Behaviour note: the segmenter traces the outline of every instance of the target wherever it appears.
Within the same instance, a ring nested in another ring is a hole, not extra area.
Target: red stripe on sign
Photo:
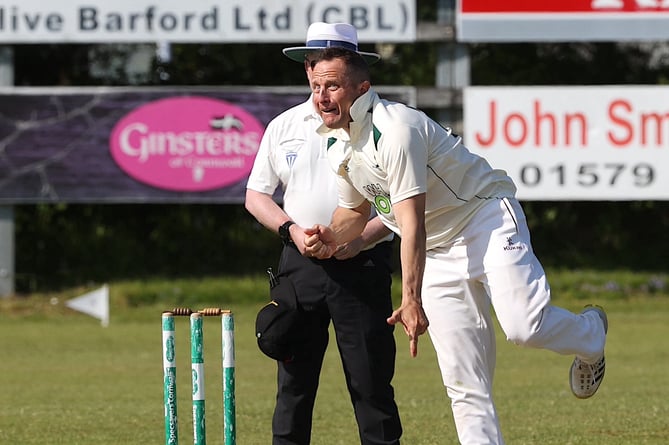
[[[660,11],[669,12],[669,6],[662,7],[663,0],[647,0],[638,2],[648,6],[641,6],[637,5],[638,0],[505,0],[501,1],[481,0],[460,0],[461,12],[466,13],[545,13],[549,12],[572,13],[580,13],[584,12],[593,13],[628,12],[634,13],[639,12],[649,12]]]

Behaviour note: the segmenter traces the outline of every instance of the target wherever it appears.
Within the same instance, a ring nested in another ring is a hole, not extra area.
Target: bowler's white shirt
[[[426,192],[426,206],[425,219],[428,249],[443,245],[454,239],[480,205],[490,198],[513,197],[517,188],[503,170],[494,170],[486,160],[472,153],[461,143],[461,139],[419,111],[402,104],[383,100],[371,89],[355,101],[351,108],[350,134],[342,129],[332,130],[322,124],[318,129],[319,134],[328,139],[328,156],[331,166],[338,174],[339,206],[355,209],[365,198],[374,205],[383,222],[396,233],[400,234],[392,208],[392,204]]]

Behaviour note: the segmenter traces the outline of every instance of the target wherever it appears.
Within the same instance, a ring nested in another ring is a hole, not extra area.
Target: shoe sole
[[[595,395],[602,383],[605,373],[605,361],[604,364],[604,368],[601,372],[598,383],[595,388],[591,393],[582,395],[576,393],[573,389],[573,375],[576,364],[574,361],[570,369],[569,379],[570,383],[570,387],[574,396],[579,399],[587,399]],[[605,360],[605,357],[602,357],[602,360]]]
[[[605,373],[605,362],[604,364],[604,368],[601,373],[598,384],[592,393],[587,395],[580,395],[576,393],[573,389],[573,379],[574,369],[576,365],[575,359],[570,368],[569,377],[570,387],[574,396],[580,399],[586,399],[592,397],[598,390],[603,380]],[[608,318],[605,312],[601,306],[593,305],[587,305],[581,313],[592,312],[596,312],[602,321],[605,329],[605,334],[609,333],[608,332]],[[605,355],[601,358],[605,361]]]

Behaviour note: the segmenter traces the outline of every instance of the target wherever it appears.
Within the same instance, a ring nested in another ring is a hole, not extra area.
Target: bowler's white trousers
[[[495,338],[491,312],[491,305],[508,340],[520,345],[551,350],[561,354],[574,354],[588,362],[594,362],[604,352],[605,336],[603,325],[596,313],[575,314],[550,304],[550,290],[543,268],[533,252],[525,217],[520,205],[516,199],[491,199],[481,208],[454,242],[428,251],[422,291],[423,306],[429,321],[429,334],[436,351],[441,374],[449,396],[460,443],[464,445],[504,444],[492,393],[496,354]]]

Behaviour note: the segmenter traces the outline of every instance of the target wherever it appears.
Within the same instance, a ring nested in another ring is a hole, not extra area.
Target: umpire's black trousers
[[[329,337],[329,324],[332,319],[337,343],[351,400],[358,425],[361,445],[399,444],[402,429],[391,383],[394,373],[396,350],[392,327],[385,321],[392,312],[390,255],[392,250],[391,242],[384,242],[350,260],[319,260],[303,257],[292,243],[284,247],[278,268],[280,274],[288,276],[293,282],[300,302],[306,312],[307,333],[308,341],[304,350],[290,363],[278,362],[278,382],[277,401],[273,418],[273,445],[305,445],[310,443],[313,409],[323,360]]]

